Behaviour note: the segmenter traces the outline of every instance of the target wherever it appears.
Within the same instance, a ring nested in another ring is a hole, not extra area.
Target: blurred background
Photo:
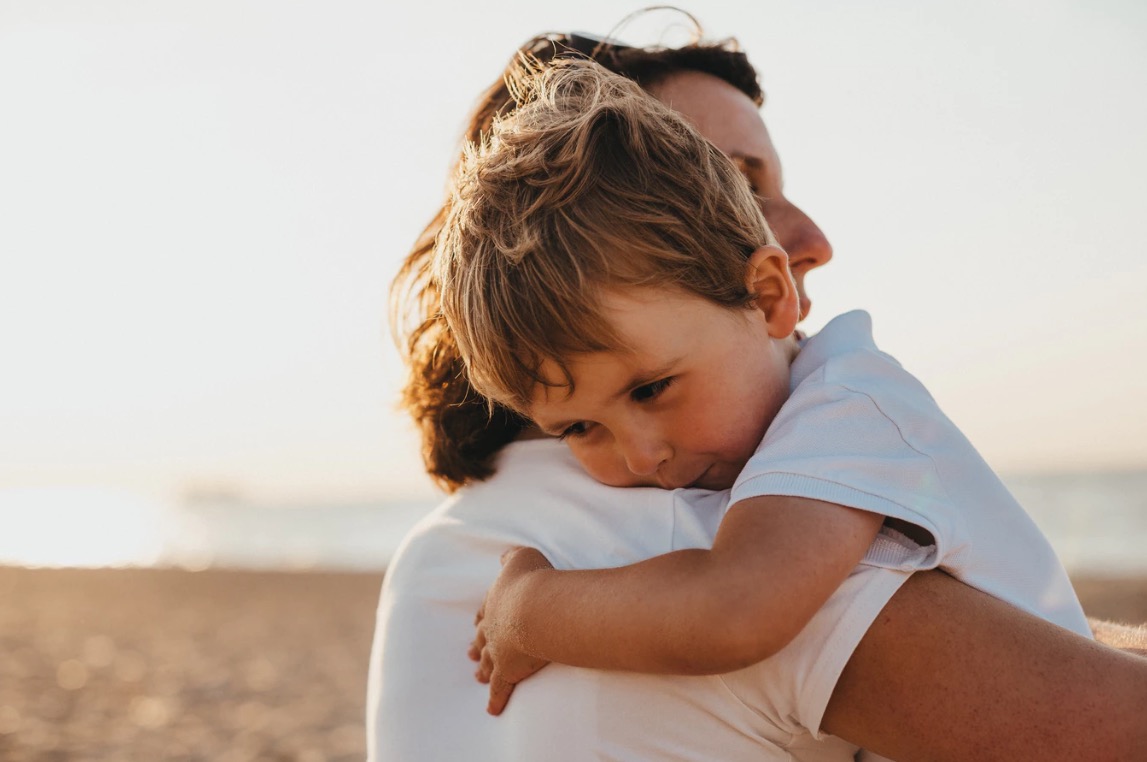
[[[402,371],[387,326],[386,287],[409,246],[438,205],[466,112],[520,43],[543,30],[607,32],[640,3],[400,3],[213,0],[185,3],[0,0],[0,560],[5,600],[0,659],[15,653],[0,686],[0,757],[69,758],[78,731],[60,731],[95,696],[116,696],[133,734],[157,738],[156,753],[191,759],[214,733],[232,741],[207,759],[356,759],[367,642],[379,576],[403,533],[441,497],[422,474],[415,432],[395,406]],[[835,246],[835,261],[809,278],[812,332],[841,311],[861,306],[873,314],[878,342],[918,375],[1035,516],[1078,581],[1147,576],[1147,263],[1142,231],[1147,173],[1147,6],[1128,0],[913,2],[715,2],[691,7],[711,37],[736,36],[763,76],[766,121],[784,161],[787,195],[817,220]],[[337,700],[315,734],[286,743],[274,708],[303,698],[286,698],[284,677],[304,674],[296,648],[272,658],[266,644],[305,631],[311,653],[342,641],[342,667],[324,671]],[[615,31],[626,42],[679,44],[687,35],[678,16],[660,14]],[[126,567],[209,570],[189,577],[183,572],[29,571],[17,567]],[[312,571],[310,576],[228,575],[235,568]],[[229,668],[207,669],[216,646],[239,660]],[[218,721],[190,712],[191,694],[216,708]],[[227,641],[214,622],[245,621]],[[127,601],[151,613],[116,620]],[[33,706],[28,694],[58,697]]]
[[[0,5],[0,209],[0,352],[0,490],[0,560],[33,564],[331,565],[381,569],[397,534],[438,496],[421,472],[416,437],[395,403],[402,370],[387,329],[386,288],[402,256],[438,203],[466,112],[518,45],[540,29],[608,31],[636,4],[586,2],[575,8],[506,2],[495,15],[484,5],[228,2],[7,2]],[[1039,473],[1056,479],[1025,502],[1054,524],[1061,509],[1119,475],[1118,487],[1089,499],[1082,526],[1101,524],[1120,495],[1145,492],[1133,474],[1147,466],[1147,271],[1141,213],[1147,191],[1147,6],[1112,0],[1096,3],[709,3],[695,10],[711,37],[737,36],[763,75],[767,121],[785,163],[787,193],[819,222],[836,247],[835,261],[808,279],[815,306],[808,329],[858,305],[873,312],[878,341],[918,375],[998,470],[1015,477],[1025,497]],[[664,12],[616,32],[633,42],[682,41],[681,18]]]

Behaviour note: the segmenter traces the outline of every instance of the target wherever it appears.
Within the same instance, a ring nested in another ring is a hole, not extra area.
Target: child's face
[[[769,318],[762,309],[728,309],[681,290],[649,287],[609,292],[603,302],[607,317],[631,351],[609,351],[574,356],[566,362],[575,384],[572,396],[566,386],[537,386],[529,414],[543,431],[562,438],[594,479],[613,486],[699,487],[714,489],[730,488],[789,394],[789,365],[797,347],[791,335],[770,337]],[[558,385],[565,380],[556,364],[548,360],[541,367],[542,377]]]

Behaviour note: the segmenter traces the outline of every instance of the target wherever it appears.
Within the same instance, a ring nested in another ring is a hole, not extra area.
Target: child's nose
[[[656,474],[662,464],[670,458],[671,450],[665,442],[659,438],[646,435],[637,435],[629,439],[623,446],[623,452],[628,469],[637,476],[651,476]]]

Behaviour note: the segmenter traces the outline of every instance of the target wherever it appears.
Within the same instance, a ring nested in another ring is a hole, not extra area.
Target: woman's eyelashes
[[[654,399],[664,392],[673,382],[673,377],[668,377],[637,387],[630,392],[631,399],[636,402],[645,402]]]
[[[763,160],[757,157],[735,154],[731,158],[748,183],[754,195],[760,196],[768,179],[766,166]]]

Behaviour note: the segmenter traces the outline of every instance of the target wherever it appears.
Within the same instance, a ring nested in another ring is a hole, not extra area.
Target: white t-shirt
[[[1088,638],[1093,637],[1070,581],[1048,541],[971,444],[939,408],[922,384],[873,343],[869,314],[858,310],[836,317],[821,332],[806,341],[791,368],[791,394],[733,487],[732,502],[768,494],[806,497],[879,513],[922,527],[932,534],[936,545],[922,548],[895,533],[884,533],[869,551],[865,563],[912,570],[941,567],[967,584]]]
[[[727,507],[728,493],[696,490],[612,489],[590,480],[560,441],[540,440],[513,443],[503,452],[494,478],[463,490],[420,523],[405,540],[388,569],[381,596],[369,677],[368,746],[371,760],[399,761],[544,759],[549,760],[710,760],[852,762],[856,747],[819,731],[820,720],[842,669],[873,620],[909,574],[901,570],[859,566],[795,640],[770,660],[727,676],[667,677],[550,665],[518,687],[505,713],[496,719],[485,714],[488,689],[473,678],[475,667],[466,654],[478,605],[500,569],[499,555],[511,545],[537,546],[559,569],[619,566],[682,548],[709,547]]]

